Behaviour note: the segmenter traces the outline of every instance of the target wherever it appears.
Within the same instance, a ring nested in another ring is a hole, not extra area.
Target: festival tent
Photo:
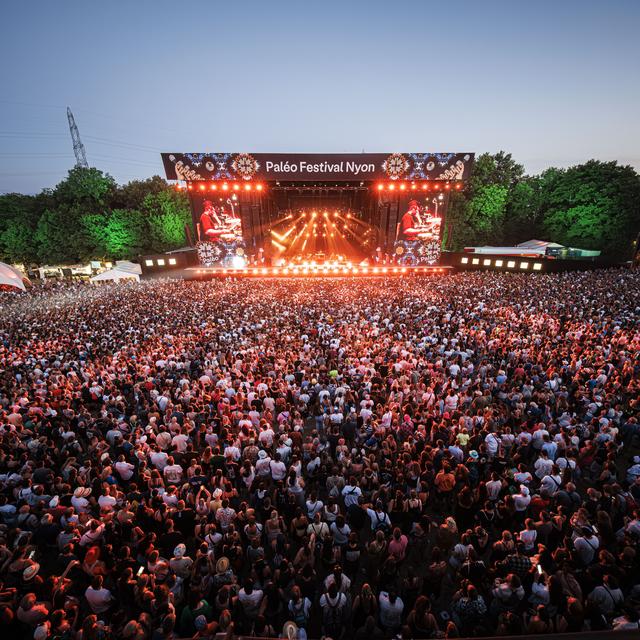
[[[122,270],[116,267],[96,275],[91,278],[91,282],[96,282],[119,281],[128,279],[137,281],[141,280],[139,274],[130,271]]]
[[[22,291],[26,291],[25,282],[30,284],[30,281],[17,269],[5,263],[0,262],[0,285],[15,287]]]
[[[116,261],[115,265],[115,269],[131,273],[140,275],[142,273],[140,264],[134,263],[130,261],[124,260]]]

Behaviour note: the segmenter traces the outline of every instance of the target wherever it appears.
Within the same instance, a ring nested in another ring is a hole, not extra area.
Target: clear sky
[[[65,0],[27,0],[0,4],[0,190],[33,193],[60,181],[74,162],[65,109],[72,106],[90,164],[108,172],[120,182],[162,173],[159,151],[350,152],[373,151],[509,151],[533,174],[549,166],[566,166],[595,158],[640,166],[640,0],[435,1],[255,1],[251,0],[171,2],[160,0],[111,0],[104,2]]]

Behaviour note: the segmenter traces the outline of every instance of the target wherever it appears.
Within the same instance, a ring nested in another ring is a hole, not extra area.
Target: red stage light
[[[252,187],[250,184],[245,184],[244,188],[246,192],[247,191],[251,191]]]
[[[241,188],[240,187],[238,184],[234,184],[233,186],[233,190],[236,191],[237,191]]]
[[[395,184],[391,183],[393,184],[389,184],[388,189],[392,191],[395,190]]]
[[[188,190],[193,190],[193,186],[192,184],[188,184]]]
[[[204,184],[200,184],[202,185],[199,185],[199,189],[202,191],[203,191],[207,188],[206,187]]]
[[[378,191],[382,191],[384,189],[384,185],[382,184],[378,184],[377,187]]]
[[[406,191],[406,184],[402,183],[399,188],[404,191],[405,189]]]
[[[210,186],[211,191],[216,191],[217,189],[217,185],[214,183],[213,182]]]
[[[417,186],[414,182],[411,186],[412,191],[413,190],[416,190],[417,188]]]
[[[222,186],[222,190],[225,191],[227,191],[229,187],[227,183],[224,183]]]
[[[263,189],[263,185],[261,184],[257,184],[256,186],[256,190],[258,191],[262,191]]]
[[[438,184],[436,184],[435,187],[436,190],[440,190],[440,185]]]
[[[457,183],[456,185],[456,189],[459,190],[462,188],[462,183]]]
[[[445,186],[445,189],[449,190],[451,185],[448,182]]]
[[[428,185],[425,183],[423,183],[422,188],[423,191],[426,191],[428,189]]]

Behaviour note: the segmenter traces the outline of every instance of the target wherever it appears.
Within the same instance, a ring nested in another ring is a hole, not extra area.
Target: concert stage
[[[442,240],[448,233],[446,214],[452,195],[465,187],[475,156],[471,153],[434,153],[295,154],[201,153],[166,153],[162,157],[168,179],[178,181],[177,188],[186,190],[191,205],[192,224],[188,231],[189,245],[196,250],[199,269],[187,264],[188,273],[196,276],[279,277],[363,276],[444,273],[440,260]],[[156,261],[153,256],[144,256],[144,264],[151,269]],[[167,266],[179,267],[177,258],[172,256]],[[338,257],[341,264],[331,264]]]

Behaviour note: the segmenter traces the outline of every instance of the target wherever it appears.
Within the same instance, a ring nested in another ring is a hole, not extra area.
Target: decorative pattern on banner
[[[464,180],[469,177],[474,157],[473,153],[390,153],[336,154],[260,154],[238,153],[164,153],[162,159],[168,179],[192,181],[205,180],[236,180],[299,181],[304,182],[333,181],[410,180]]]

